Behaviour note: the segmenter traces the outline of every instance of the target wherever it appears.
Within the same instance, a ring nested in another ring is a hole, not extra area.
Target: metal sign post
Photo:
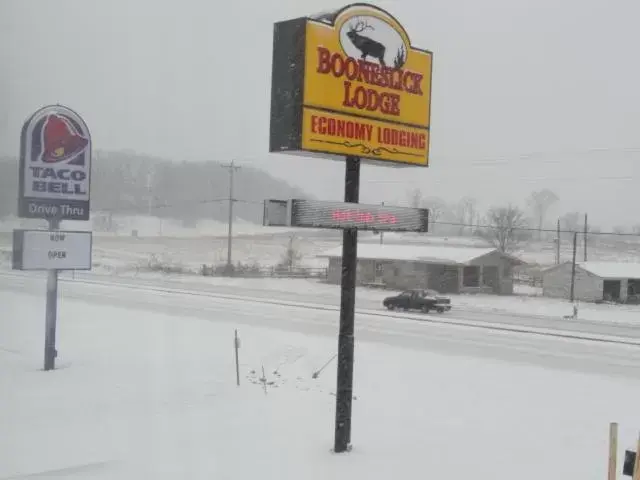
[[[48,230],[14,230],[13,241],[13,268],[20,270],[47,270],[44,371],[55,369],[58,284],[58,270],[91,269],[91,232],[63,232],[59,230],[62,220],[90,220],[91,138],[87,125],[75,111],[60,105],[50,105],[38,110],[24,123],[21,134],[20,148],[18,214],[20,218],[42,219],[48,221]]]
[[[352,413],[355,330],[355,296],[357,276],[357,248],[358,230],[408,232],[426,232],[428,228],[428,209],[389,206],[385,205],[364,205],[359,203],[359,187],[361,158],[357,157],[347,157],[345,173],[345,202],[320,201],[303,199],[281,200],[265,200],[263,226],[289,226],[307,228],[343,229],[343,238],[340,315],[338,342],[338,353],[334,448],[334,452],[344,452],[350,450]]]
[[[54,370],[55,366],[55,359],[57,355],[56,348],[57,305],[58,293],[58,269],[49,269],[47,273],[46,312],[44,358],[44,371]],[[49,231],[52,232],[59,230],[60,221],[52,218],[49,222]]]
[[[357,236],[358,230],[354,228],[344,228],[343,236],[340,318],[338,342],[336,408],[334,450],[338,453],[348,450],[350,446],[353,390],[354,346],[355,322],[355,296],[357,265]],[[358,203],[359,199],[360,167],[360,157],[347,157],[345,173],[345,203]]]

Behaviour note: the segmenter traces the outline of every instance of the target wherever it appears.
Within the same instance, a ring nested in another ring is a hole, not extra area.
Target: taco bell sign
[[[18,215],[23,218],[55,219],[60,220],[90,220],[91,137],[87,126],[78,114],[66,107],[59,105],[51,105],[43,108],[34,113],[25,123],[22,129],[20,150]]]

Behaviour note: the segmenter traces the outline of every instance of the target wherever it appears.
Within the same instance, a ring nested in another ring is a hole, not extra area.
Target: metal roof
[[[587,272],[595,276],[605,279],[640,279],[640,263],[636,262],[606,262],[591,261],[587,262],[576,262],[576,268]],[[554,265],[542,270],[543,275],[548,272],[554,271],[559,268],[571,268],[572,262],[568,261],[558,265]]]
[[[582,269],[599,277],[607,279],[627,279],[631,278],[636,279],[640,279],[640,263],[628,262],[594,262],[583,262],[575,264]]]
[[[362,259],[385,260],[400,260],[436,264],[465,265],[476,259],[498,251],[494,248],[455,247],[450,246],[410,245],[376,244],[370,243],[358,243],[358,258]],[[342,256],[342,246],[323,252],[317,257],[333,258]],[[525,263],[517,259],[503,254],[507,258],[518,264]]]

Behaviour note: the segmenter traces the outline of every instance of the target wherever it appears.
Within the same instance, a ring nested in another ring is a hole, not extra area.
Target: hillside
[[[92,210],[130,215],[151,213],[155,217],[179,219],[188,225],[204,218],[226,222],[228,213],[229,172],[216,162],[199,163],[191,162],[179,162],[127,152],[99,151],[94,153],[92,176]],[[261,224],[263,211],[262,203],[265,198],[291,198],[309,197],[304,192],[255,168],[244,166],[234,174],[234,197],[239,200],[234,205],[235,218]],[[17,159],[0,158],[0,218],[14,214],[16,210],[18,167]]]

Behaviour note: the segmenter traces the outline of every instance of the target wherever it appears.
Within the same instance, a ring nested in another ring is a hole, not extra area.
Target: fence
[[[525,285],[538,288],[542,288],[542,274],[540,268],[534,267],[529,267],[524,269],[516,269],[513,273],[513,281],[515,285]]]
[[[201,265],[200,274],[203,276],[231,276],[245,278],[313,278],[326,280],[327,276],[327,268],[297,267],[288,268],[281,266],[275,266],[267,267],[255,265],[246,265],[238,264],[230,268],[226,265],[216,265],[212,266],[206,265]]]

